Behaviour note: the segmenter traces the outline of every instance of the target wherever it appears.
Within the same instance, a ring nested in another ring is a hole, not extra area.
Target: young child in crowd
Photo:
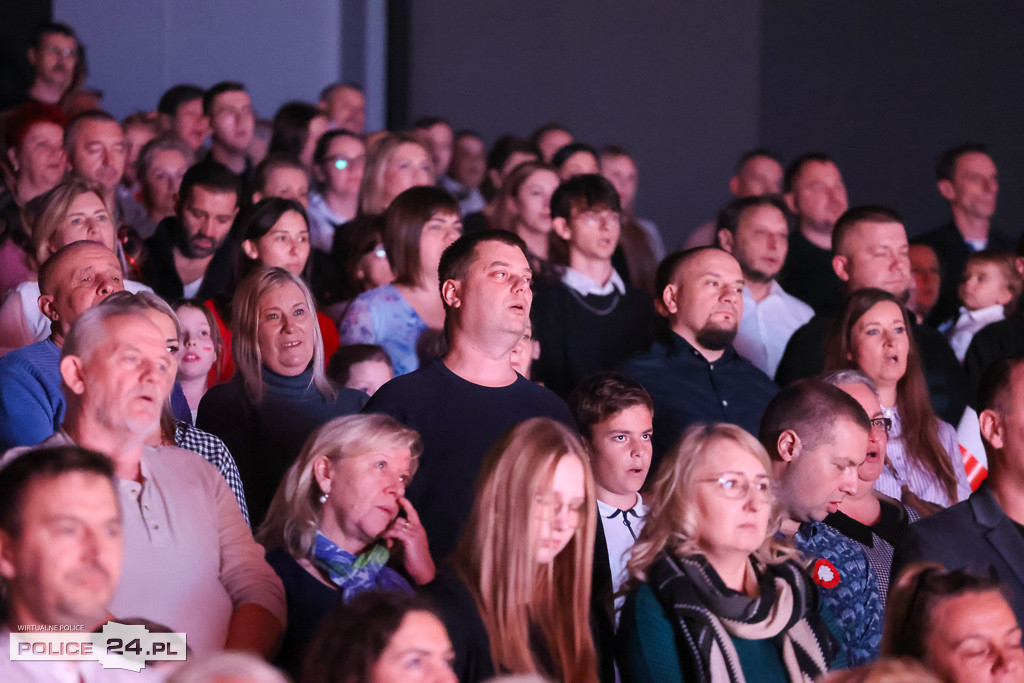
[[[342,346],[332,355],[327,368],[328,377],[343,387],[357,389],[371,396],[384,384],[394,378],[394,370],[391,358],[383,348],[369,344],[352,344]]]
[[[219,368],[213,368],[223,356],[223,344],[218,327],[209,310],[197,300],[184,299],[174,306],[181,327],[182,337],[178,355],[179,364],[177,378],[187,399],[194,424],[200,401],[210,385],[210,377],[220,372]]]
[[[646,390],[634,380],[616,372],[603,372],[584,379],[570,396],[569,404],[580,432],[588,449],[595,480],[599,513],[594,554],[593,595],[598,618],[615,625],[626,596],[617,595],[622,585],[628,578],[626,567],[632,547],[643,526],[647,509],[639,492],[645,482],[652,459],[653,402]]]
[[[1011,254],[987,250],[972,255],[967,262],[958,292],[961,305],[957,318],[949,320],[939,328],[946,337],[959,360],[963,361],[974,334],[987,325],[1004,319],[1007,310],[1012,310],[1022,290],[1022,278],[1015,266],[1015,259]]]

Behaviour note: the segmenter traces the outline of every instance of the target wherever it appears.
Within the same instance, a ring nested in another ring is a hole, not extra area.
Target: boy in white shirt
[[[973,255],[968,259],[958,291],[961,304],[957,318],[949,320],[938,328],[947,338],[958,359],[962,362],[974,334],[989,324],[1004,319],[1006,308],[1014,305],[1022,289],[1022,279],[1015,266],[1015,258],[1010,254],[988,250],[983,250]]]
[[[653,401],[645,389],[635,380],[616,372],[602,372],[586,378],[578,385],[569,398],[569,405],[580,432],[588,448],[595,480],[600,515],[594,552],[593,606],[599,619],[610,625],[616,624],[625,597],[616,595],[628,576],[626,569],[632,546],[642,529],[647,509],[639,492],[646,479],[652,459]]]

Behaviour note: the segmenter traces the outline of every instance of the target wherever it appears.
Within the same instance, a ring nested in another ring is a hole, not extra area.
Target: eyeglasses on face
[[[550,494],[537,494],[534,499],[538,511],[544,515],[552,518],[556,517],[564,510],[572,520],[578,521],[586,503],[585,500],[576,499],[567,501],[555,497]]]
[[[892,419],[885,417],[879,417],[870,419],[871,429],[878,429],[883,431],[888,435],[891,431],[893,424]]]
[[[768,502],[773,501],[775,497],[771,480],[767,475],[759,476],[751,480],[742,474],[726,472],[715,478],[701,479],[697,483],[712,483],[717,484],[719,492],[725,497],[731,499],[747,499],[752,489],[759,498]]]

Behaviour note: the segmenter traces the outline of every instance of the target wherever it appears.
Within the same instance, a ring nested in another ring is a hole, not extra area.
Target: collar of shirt
[[[620,275],[613,268],[610,279],[603,286],[571,268],[566,268],[561,280],[567,286],[584,296],[594,295],[599,296],[607,296],[618,290],[620,295],[625,293],[625,285]]]
[[[973,321],[984,322],[993,322],[1002,319],[1005,314],[1003,305],[996,304],[980,309],[970,311],[963,307],[959,307],[959,315],[958,322],[962,320],[966,316]]]
[[[684,338],[676,332],[672,332],[670,346],[670,355],[681,355],[698,359],[709,365],[726,362],[730,361],[737,357],[736,351],[731,344],[724,349],[723,354],[720,358],[713,362],[709,361],[691,344]]]
[[[600,515],[604,518],[608,518],[620,511],[620,509],[614,506],[599,500],[597,501]],[[638,516],[642,517],[646,514],[647,508],[644,504],[641,494],[638,491],[636,504],[630,509]]]

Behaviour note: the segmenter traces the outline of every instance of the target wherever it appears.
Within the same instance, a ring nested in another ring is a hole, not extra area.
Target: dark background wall
[[[727,195],[725,183],[736,155],[757,143],[760,1],[732,0],[723,3],[629,2],[602,0],[471,2],[464,0],[434,0],[411,4],[410,78],[409,115],[437,114],[450,118],[455,125],[479,129],[490,141],[506,131],[526,135],[537,126],[553,119],[568,124],[578,139],[596,144],[617,143],[629,148],[640,161],[642,179],[637,212],[658,222],[671,246],[693,226],[709,218]]]

